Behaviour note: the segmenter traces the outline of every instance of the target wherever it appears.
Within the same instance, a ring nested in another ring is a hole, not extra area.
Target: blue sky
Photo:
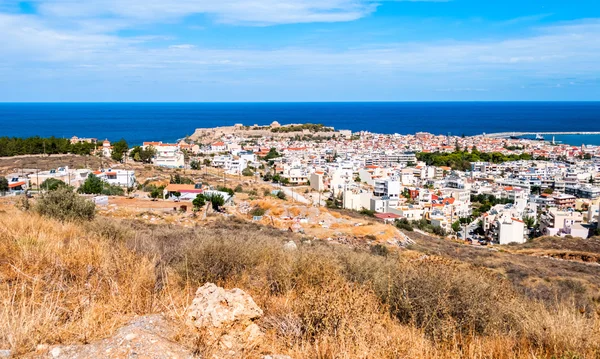
[[[0,101],[436,101],[539,100],[600,100],[600,0],[478,0],[383,1],[361,0],[38,0],[32,1],[0,0]]]

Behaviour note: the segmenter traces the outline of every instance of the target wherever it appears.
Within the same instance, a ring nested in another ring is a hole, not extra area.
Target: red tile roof
[[[26,182],[25,181],[21,181],[19,182],[11,183],[9,184],[9,188],[13,188],[21,186],[26,184]]]

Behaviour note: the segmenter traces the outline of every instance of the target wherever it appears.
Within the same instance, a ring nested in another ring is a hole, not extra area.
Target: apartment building
[[[583,221],[583,214],[572,210],[563,211],[556,208],[550,208],[546,213],[541,216],[540,229],[545,235],[564,235],[571,232],[570,229],[577,224],[581,224]],[[588,238],[586,234],[584,238]]]

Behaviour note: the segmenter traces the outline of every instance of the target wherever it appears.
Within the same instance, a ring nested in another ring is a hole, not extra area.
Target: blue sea
[[[196,128],[232,125],[238,123],[246,125],[264,125],[276,120],[282,124],[297,123],[320,123],[340,129],[347,129],[355,131],[366,130],[379,133],[393,133],[408,134],[422,131],[436,134],[471,135],[486,133],[517,131],[549,132],[554,131],[600,131],[600,102],[359,102],[355,103],[0,103],[0,136],[47,136],[70,137],[74,136],[116,140],[123,138],[133,145],[148,141],[173,141],[192,134]],[[600,145],[600,135],[558,136],[554,140],[575,145],[588,144]]]

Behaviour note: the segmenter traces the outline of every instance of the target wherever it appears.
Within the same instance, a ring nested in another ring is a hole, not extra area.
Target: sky
[[[317,0],[36,0],[32,1],[0,0],[0,102],[133,101],[208,102],[353,101],[600,101],[600,0],[594,0]]]

